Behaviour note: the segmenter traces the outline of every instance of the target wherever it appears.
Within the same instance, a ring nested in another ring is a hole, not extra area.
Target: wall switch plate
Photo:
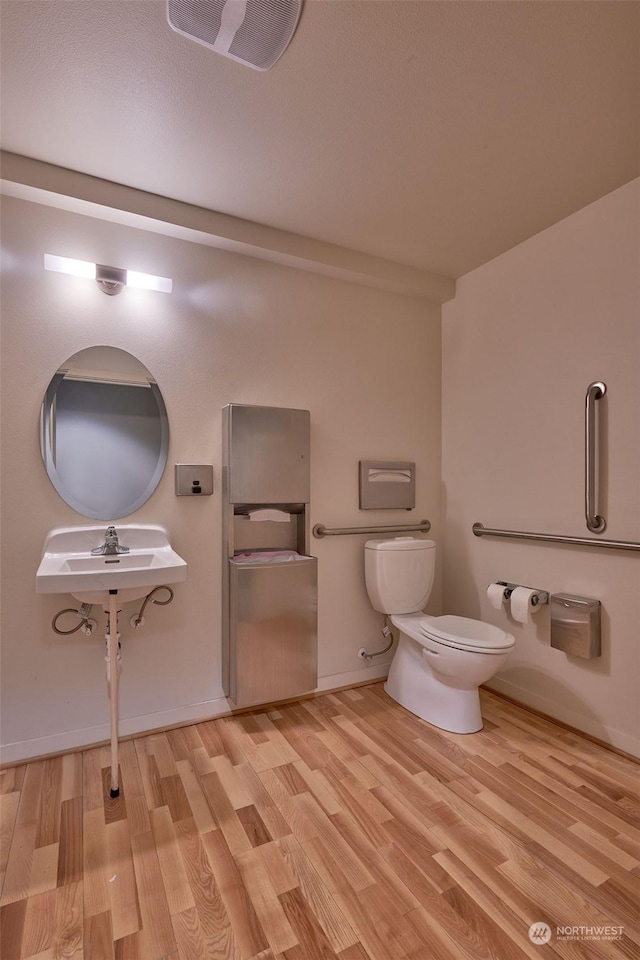
[[[213,465],[175,464],[175,490],[176,496],[192,496],[211,495],[213,491]]]

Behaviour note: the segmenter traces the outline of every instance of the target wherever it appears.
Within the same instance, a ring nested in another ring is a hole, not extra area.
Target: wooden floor
[[[484,731],[470,736],[449,735],[415,718],[390,700],[379,683],[270,710],[207,722],[121,743],[121,798],[108,798],[108,749],[100,748],[3,770],[1,958],[116,960],[330,960],[455,960],[640,957],[640,768],[635,764],[488,693],[483,693]],[[552,929],[547,945],[529,939],[530,924],[539,937],[544,922]]]

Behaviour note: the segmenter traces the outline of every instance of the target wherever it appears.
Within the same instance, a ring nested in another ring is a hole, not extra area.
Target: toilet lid
[[[463,650],[475,652],[487,651],[494,652],[511,648],[515,643],[514,637],[494,625],[468,618],[448,615],[434,618],[423,618],[420,622],[420,629],[423,634],[440,643]]]

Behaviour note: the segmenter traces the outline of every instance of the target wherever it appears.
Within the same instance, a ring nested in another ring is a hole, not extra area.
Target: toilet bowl
[[[442,729],[456,733],[474,733],[483,728],[478,688],[502,668],[515,644],[513,636],[489,623],[459,616],[431,617],[422,612],[431,590],[435,565],[435,542],[406,537],[383,541],[368,541],[365,545],[365,581],[373,607],[388,616],[399,632],[399,641],[391,663],[384,689],[397,702],[422,719]]]
[[[442,729],[456,733],[472,733],[481,730],[483,726],[478,688],[503,667],[515,642],[512,636],[486,623],[468,618],[449,616],[433,618],[418,614],[391,616],[391,622],[399,629],[399,640],[384,689],[395,700],[420,718]]]

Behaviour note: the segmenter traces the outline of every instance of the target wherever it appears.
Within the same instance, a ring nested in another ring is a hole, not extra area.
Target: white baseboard
[[[640,757],[640,740],[623,732],[614,730],[597,721],[574,712],[553,701],[495,676],[486,687],[504,695],[524,706],[528,706],[634,756]],[[11,765],[35,758],[83,748],[95,744],[108,742],[110,737],[109,724],[52,734],[48,736],[10,743],[0,746],[0,766]],[[129,736],[214,718],[230,714],[234,708],[233,702],[221,696],[215,699],[155,713],[120,720],[120,736]],[[387,677],[389,663],[385,663],[320,678],[315,692],[321,693]]]
[[[389,668],[389,662],[382,664],[368,666],[363,668],[345,673],[331,675],[319,678],[317,692],[323,692],[336,689],[354,684],[358,684],[368,682],[387,677]]]
[[[62,732],[42,737],[0,745],[0,766],[11,765],[35,758],[78,749],[109,741],[110,729],[108,724]],[[188,723],[194,723],[230,714],[235,707],[231,700],[221,697],[215,699],[155,713],[120,720],[119,731],[121,738]],[[319,693],[385,677],[388,672],[388,663],[361,668],[357,670],[328,676],[320,678],[315,691]]]
[[[91,727],[58,733],[43,737],[6,744],[0,747],[0,765],[13,764],[34,758],[81,748],[110,741],[110,728],[108,723]],[[124,737],[181,724],[200,721],[231,712],[230,702],[223,698],[216,699],[156,713],[120,720],[119,725],[119,735]]]
[[[623,732],[613,729],[594,719],[575,712],[559,703],[495,676],[485,687],[498,693],[502,693],[519,704],[537,710],[551,718],[556,719],[603,742],[626,752],[635,757],[640,757],[640,739]]]

